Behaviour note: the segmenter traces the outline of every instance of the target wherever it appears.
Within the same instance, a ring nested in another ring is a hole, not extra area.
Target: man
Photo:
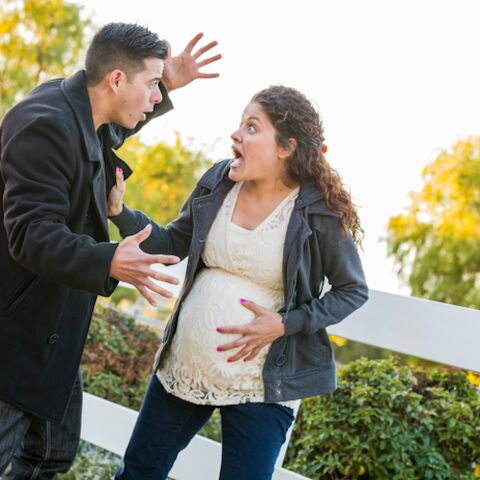
[[[220,54],[200,61],[201,56],[217,44],[212,42],[192,53],[203,34],[197,34],[178,57],[170,57],[168,44],[144,27],[127,24],[108,24],[96,34],[87,52],[85,69],[66,79],[52,80],[34,89],[30,95],[7,113],[0,128],[0,191],[2,196],[0,236],[0,471],[4,480],[26,478],[51,479],[56,473],[68,470],[74,458],[79,441],[82,391],[78,370],[96,296],[111,295],[119,280],[131,283],[154,305],[153,291],[167,297],[171,294],[154,283],[152,278],[176,284],[176,279],[150,269],[153,263],[176,263],[177,257],[143,254],[138,245],[149,236],[150,230],[146,229],[118,244],[109,243],[107,223],[107,193],[114,184],[116,169],[122,169],[126,178],[132,171],[111,151],[151,119],[172,109],[167,92],[183,86],[198,78],[212,78],[219,75],[200,72],[200,68],[219,59]]]

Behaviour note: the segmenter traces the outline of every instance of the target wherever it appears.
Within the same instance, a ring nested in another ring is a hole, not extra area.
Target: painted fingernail
[[[216,351],[217,349],[217,352],[222,352],[222,348],[221,347],[217,347]]]
[[[116,172],[119,173],[123,173],[123,170],[119,167],[117,167]]]
[[[247,302],[247,299],[241,298],[240,299],[241,304],[242,303]]]
[[[221,328],[216,328],[217,333],[218,332],[221,332]]]
[[[232,359],[228,359],[227,362],[230,363],[233,361]]]

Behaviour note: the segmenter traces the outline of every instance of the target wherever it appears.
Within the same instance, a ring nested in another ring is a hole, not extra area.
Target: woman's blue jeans
[[[294,419],[293,409],[276,404],[254,403],[217,407],[206,405],[198,405],[185,401],[167,393],[155,375],[151,380],[131,438],[126,452],[123,465],[116,474],[115,480],[165,480],[174,463],[179,452],[184,449],[195,435],[210,418],[215,408],[219,408],[221,416],[222,436],[222,460],[220,480],[266,480],[271,478],[280,449],[286,439],[286,434]]]

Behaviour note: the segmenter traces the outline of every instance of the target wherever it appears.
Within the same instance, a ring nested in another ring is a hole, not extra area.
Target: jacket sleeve
[[[117,245],[106,242],[96,242],[91,236],[73,233],[67,225],[67,218],[71,213],[70,196],[71,184],[77,180],[72,146],[67,131],[61,123],[39,117],[3,144],[2,159],[0,167],[5,187],[3,198],[4,222],[10,254],[14,260],[26,269],[49,280],[64,284],[68,286],[102,295],[111,294],[117,282],[109,277],[111,261]]]
[[[152,224],[152,232],[148,238],[140,245],[141,249],[147,253],[175,255],[183,259],[188,255],[192,239],[193,227],[193,219],[192,210],[193,200],[200,194],[201,188],[197,185],[186,201],[181,210],[179,216],[165,227],[163,227],[155,222],[142,212],[137,210],[131,210],[126,206],[124,206],[121,214],[109,219],[115,224],[119,230],[122,238],[135,234],[149,224]]]
[[[361,307],[368,299],[368,289],[358,252],[351,236],[345,237],[341,228],[339,219],[335,217],[325,217],[323,223],[325,228],[320,231],[316,231],[324,272],[332,288],[321,298],[315,298],[308,303],[303,304],[285,314],[284,319],[286,335],[290,335],[298,333],[312,334],[321,329],[340,322],[357,309]]]

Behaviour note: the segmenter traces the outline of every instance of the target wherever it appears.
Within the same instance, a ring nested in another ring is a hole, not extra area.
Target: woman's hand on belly
[[[232,342],[219,346],[217,351],[225,351],[239,348],[240,350],[234,355],[228,359],[228,362],[233,362],[243,358],[245,362],[251,360],[256,357],[263,347],[270,344],[275,340],[285,334],[285,328],[283,322],[282,316],[276,312],[263,307],[251,301],[240,299],[241,304],[255,315],[254,319],[245,325],[218,327],[217,332],[227,334],[240,334],[242,337]]]

